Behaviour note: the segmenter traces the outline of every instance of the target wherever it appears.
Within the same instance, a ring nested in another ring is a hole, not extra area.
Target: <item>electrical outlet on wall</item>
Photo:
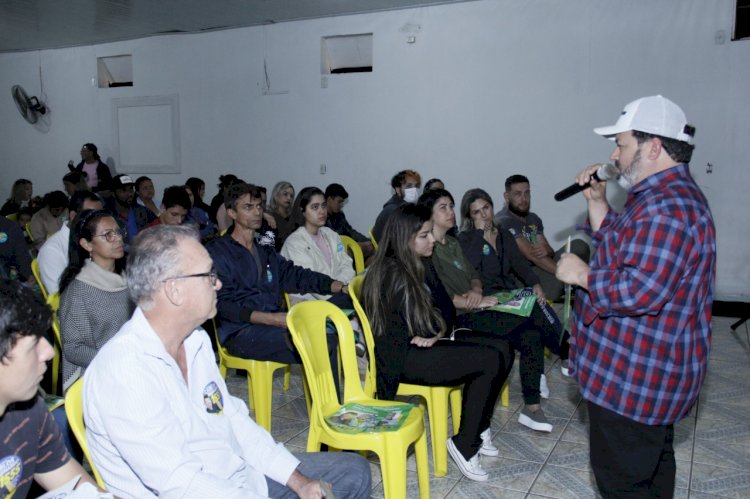
[[[325,163],[322,163],[320,166],[320,174],[322,175],[326,174],[326,172],[327,168]]]

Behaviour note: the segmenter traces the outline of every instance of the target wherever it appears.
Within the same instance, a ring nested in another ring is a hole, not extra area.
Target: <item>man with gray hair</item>
[[[213,270],[213,262],[199,241],[199,234],[190,227],[162,225],[142,231],[132,245],[127,267],[129,292],[138,306],[131,319],[102,349],[89,367],[84,379],[84,412],[91,455],[104,481],[116,496],[131,497],[178,496],[183,497],[324,497],[329,483],[336,497],[370,497],[370,475],[368,463],[358,455],[346,453],[312,453],[293,455],[250,418],[245,403],[230,395],[217,367],[209,337],[199,325],[216,314],[216,292],[223,285]]]

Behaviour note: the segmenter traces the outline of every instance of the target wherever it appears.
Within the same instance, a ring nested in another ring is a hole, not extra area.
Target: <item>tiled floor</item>
[[[464,478],[450,460],[447,477],[431,477],[430,490],[432,498],[579,498],[598,497],[588,455],[587,414],[574,382],[560,374],[559,361],[547,358],[546,369],[552,396],[542,405],[554,428],[551,434],[535,432],[516,423],[522,402],[517,367],[512,377],[510,406],[506,408],[498,404],[493,419],[493,441],[500,450],[500,457],[482,457],[483,466],[490,474],[489,482],[480,484]],[[713,321],[713,341],[708,376],[697,406],[686,419],[676,425],[677,488],[675,496],[681,498],[750,498],[750,336],[747,323],[733,333],[729,327],[736,319],[717,316]],[[274,393],[272,434],[292,451],[304,451],[307,439],[307,418],[299,367],[293,373],[290,391],[282,392],[281,378],[277,378]],[[232,393],[246,400],[247,392],[244,376],[230,375],[228,381]],[[408,497],[419,497],[413,455],[408,462]],[[383,497],[383,491],[377,458],[372,457],[373,497]]]

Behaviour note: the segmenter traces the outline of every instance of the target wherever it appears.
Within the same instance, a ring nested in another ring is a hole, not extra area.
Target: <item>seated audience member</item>
[[[155,187],[152,180],[146,176],[141,176],[136,179],[134,186],[136,203],[148,209],[154,216],[158,216],[160,213],[159,204],[154,200],[155,194]]]
[[[232,222],[227,215],[226,211],[226,207],[224,203],[217,208],[215,219],[216,217],[217,228],[220,234],[226,232],[230,227]],[[228,187],[238,184],[244,184],[246,181],[233,176],[229,183]],[[226,192],[224,192],[222,199],[225,199]]]
[[[11,195],[0,209],[0,215],[6,216],[18,213],[20,209],[29,206],[35,211],[39,207],[35,207],[32,199],[33,195],[33,185],[31,181],[26,179],[17,179],[14,183],[11,190]]]
[[[419,187],[421,183],[421,177],[415,170],[403,170],[394,175],[391,180],[391,186],[394,192],[391,198],[383,205],[383,209],[377,217],[374,225],[372,231],[376,241],[379,241],[390,213],[394,211],[397,207],[407,203],[416,203],[419,197]]]
[[[539,276],[546,298],[555,301],[561,298],[565,285],[555,277],[556,265],[561,255],[565,250],[564,246],[556,252],[552,249],[544,235],[544,226],[540,217],[534,213],[530,211],[530,184],[528,178],[522,175],[512,175],[506,179],[504,197],[507,204],[503,209],[495,214],[495,223],[509,231],[513,235],[522,254],[532,265],[532,270]],[[571,241],[571,251],[583,260],[588,261],[590,254],[590,247],[581,239]]]
[[[215,225],[210,219],[208,212],[197,206],[195,206],[195,194],[189,185],[186,184],[182,186],[188,196],[191,207],[184,219],[183,224],[191,226],[198,230],[202,242],[205,243],[212,239],[218,233]]]
[[[205,183],[202,179],[195,177],[191,177],[187,179],[186,184],[191,190],[193,194],[194,198],[193,206],[200,208],[208,214],[210,211],[210,206],[205,203],[203,199],[205,196]]]
[[[261,194],[262,205],[264,210],[263,217],[263,221],[260,230],[256,232],[256,242],[260,245],[276,248],[277,231],[275,218],[271,214],[267,212],[267,189],[263,186],[257,186]]]
[[[217,223],[217,212],[220,207],[224,205],[224,197],[228,189],[238,178],[232,174],[219,175],[219,184],[217,184],[219,191],[212,199],[210,204],[209,215],[211,219],[214,223]]]
[[[80,212],[71,235],[69,249],[69,262],[60,279],[60,308],[58,313],[61,329],[63,387],[64,391],[83,374],[91,361],[104,344],[109,341],[130,316],[133,308],[128,296],[125,278],[121,273],[124,253],[124,235],[111,214],[105,210],[85,211]]]
[[[432,190],[441,189],[445,190],[445,186],[442,180],[438,178],[432,178],[426,182],[424,186],[423,193]]]
[[[27,229],[27,225],[30,224],[32,218],[35,212],[28,206],[20,209],[16,216],[16,223],[23,233],[24,237],[27,247],[33,254],[33,249],[32,238]]]
[[[0,278],[4,278],[17,279],[23,282],[31,283],[35,280],[31,270],[31,257],[24,236],[24,232],[18,227],[17,223],[0,215]]]
[[[68,264],[68,258],[70,235],[70,227],[77,214],[84,210],[100,210],[104,207],[99,197],[91,191],[80,190],[74,192],[68,204],[68,223],[63,225],[60,230],[48,238],[40,249],[37,258],[42,282],[48,294],[53,294],[58,291],[60,277]]]
[[[323,497],[322,482],[330,483],[334,497],[367,498],[370,493],[370,470],[366,460],[353,453],[304,453],[293,455],[252,420],[244,403],[230,394],[218,369],[208,335],[200,326],[216,314],[217,292],[223,286],[213,269],[211,258],[199,241],[197,231],[185,226],[160,226],[143,232],[134,242],[128,260],[128,281],[131,295],[138,306],[132,317],[94,359],[84,379],[84,412],[90,450],[104,481],[115,495],[126,497]],[[254,211],[259,223],[259,209],[257,205]]]
[[[0,283],[0,371],[0,436],[0,462],[2,466],[0,485],[0,493],[5,497],[26,498],[34,481],[46,490],[55,490],[80,475],[78,486],[84,483],[95,485],[94,481],[78,462],[72,459],[65,447],[60,429],[41,397],[37,395],[38,384],[54,354],[53,348],[45,338],[45,334],[51,324],[51,311],[32,290],[21,284],[2,279]]]
[[[337,233],[325,226],[327,215],[326,201],[323,192],[316,187],[304,187],[297,196],[292,209],[292,216],[299,228],[288,237],[281,250],[281,255],[298,266],[324,274],[335,280],[347,283],[355,276],[352,259],[346,251]],[[313,299],[328,300],[342,308],[353,308],[351,300],[345,293],[336,295],[311,293],[302,296],[294,295],[302,300]]]
[[[184,186],[175,186],[166,187],[163,194],[158,218],[149,224],[148,227],[164,224],[165,225],[181,225],[190,211],[191,207],[190,198],[186,191]]]
[[[188,193],[191,197],[190,201],[192,206],[188,218],[197,225],[202,240],[206,240],[216,234],[216,226],[211,220],[209,214],[210,208],[202,199],[205,194],[205,182],[198,178],[192,177],[187,180],[185,187],[190,191]]]
[[[32,244],[34,249],[40,248],[47,238],[49,236],[59,231],[65,222],[68,199],[64,192],[60,191],[53,191],[44,195],[43,207],[32,216],[30,223],[30,230],[32,238]]]
[[[547,345],[555,354],[559,353],[559,340],[562,326],[555,317],[548,318],[541,309],[544,299],[539,287],[535,288],[537,301],[529,317],[485,309],[498,304],[496,296],[484,294],[483,284],[474,268],[464,254],[458,241],[447,233],[455,226],[454,202],[449,192],[444,190],[435,190],[422,194],[419,203],[432,211],[432,233],[435,239],[432,261],[439,277],[459,312],[455,323],[460,327],[495,335],[508,340],[520,354],[520,376],[525,405],[519,416],[519,423],[538,431],[551,432],[552,426],[546,418],[540,404],[540,396],[549,397],[549,389],[543,374],[543,348]]]
[[[126,246],[137,234],[141,230],[154,220],[156,216],[146,208],[134,202],[134,183],[129,175],[121,174],[113,177],[110,185],[111,197],[107,199],[107,204],[106,208],[111,211],[120,227],[126,235],[125,240]]]
[[[429,261],[434,243],[429,209],[420,205],[404,205],[395,209],[385,226],[379,249],[366,275],[362,289],[363,305],[371,322],[376,345],[377,389],[380,399],[393,400],[401,382],[438,386],[464,385],[460,429],[447,443],[449,453],[465,477],[477,481],[488,481],[488,474],[481,466],[479,455],[498,456],[499,450],[492,444],[490,426],[493,410],[514,358],[507,342],[491,335],[477,334],[467,330],[454,332],[456,312],[451,300]],[[442,337],[453,341],[440,341]]]
[[[358,243],[362,250],[365,258],[371,256],[374,252],[374,248],[369,237],[358,232],[350,225],[343,210],[343,208],[348,198],[348,193],[342,185],[334,182],[326,187],[325,198],[327,206],[327,215],[326,226],[334,231],[340,236],[346,236],[351,238]]]
[[[247,184],[232,185],[226,196],[227,213],[234,223],[232,232],[209,243],[207,249],[213,259],[215,270],[222,282],[222,286],[218,293],[218,311],[216,319],[220,344],[225,346],[232,355],[257,360],[269,360],[285,363],[300,363],[299,355],[292,348],[286,325],[286,312],[281,309],[281,292],[331,294],[348,293],[345,284],[326,275],[297,266],[276,253],[272,247],[257,244],[256,231],[262,226],[263,210],[259,189],[255,186]],[[336,365],[336,335],[329,335],[332,365]]]
[[[110,168],[104,163],[99,155],[97,146],[91,143],[87,143],[82,146],[80,153],[82,160],[77,166],[73,167],[71,162],[68,167],[73,171],[85,173],[87,185],[90,190],[97,192],[108,189],[112,176]]]
[[[277,251],[280,251],[286,238],[297,228],[291,212],[293,202],[295,198],[295,190],[291,183],[284,181],[280,181],[273,187],[270,203],[269,212],[276,224],[276,238],[275,243]]]
[[[86,182],[86,177],[82,172],[72,171],[74,172],[69,172],[63,177],[63,181],[64,189],[68,198],[72,197],[75,192],[81,190],[89,190],[88,186]]]
[[[531,287],[537,296],[546,299],[538,276],[533,272],[530,264],[521,254],[513,237],[506,229],[500,228],[493,221],[494,206],[492,199],[486,191],[475,187],[464,194],[461,204],[461,229],[458,239],[464,254],[477,272],[486,292],[493,293],[514,289],[519,281],[527,287]],[[565,331],[560,346],[561,371],[564,376],[569,376],[568,345],[569,333]],[[558,320],[555,311],[548,304],[540,302],[543,313]]]

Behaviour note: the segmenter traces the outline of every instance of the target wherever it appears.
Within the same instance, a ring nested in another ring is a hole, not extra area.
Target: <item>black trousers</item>
[[[459,314],[456,319],[456,327],[463,327],[493,335],[507,340],[520,355],[520,366],[519,370],[523,396],[525,405],[539,404],[540,400],[539,386],[544,364],[544,346],[548,347],[554,354],[560,354],[560,325],[551,324],[544,316],[537,303],[528,318],[503,312],[487,310]]]
[[[674,434],[673,425],[654,426],[641,423],[625,417],[588,401],[588,411],[590,422],[590,459],[599,490],[604,498],[642,498],[647,497],[672,498],[674,493],[676,468],[673,446]]]
[[[410,344],[407,354],[405,368],[400,378],[402,382],[432,386],[450,386],[463,384],[461,421],[458,434],[453,437],[454,444],[467,461],[477,453],[481,445],[480,434],[490,426],[491,417],[503,385],[512,366],[513,354],[507,341],[482,333],[465,332],[458,335],[456,340],[444,339],[438,340],[431,348],[422,348]]]
[[[292,364],[302,364],[301,358],[294,347],[289,330],[267,325],[250,325],[228,339],[225,345],[230,354],[241,358]],[[341,394],[338,373],[338,338],[336,334],[327,334],[328,349],[334,382],[337,392]]]

